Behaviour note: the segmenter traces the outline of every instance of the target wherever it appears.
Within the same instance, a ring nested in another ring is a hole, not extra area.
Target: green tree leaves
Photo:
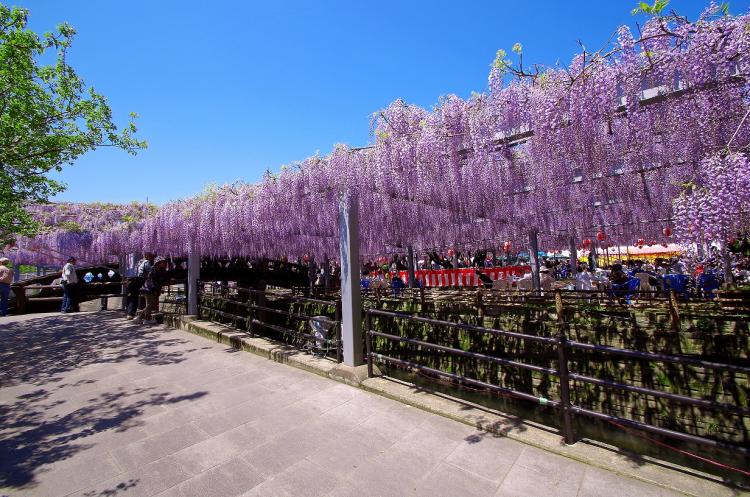
[[[0,244],[10,243],[17,235],[32,236],[40,227],[25,210],[27,204],[46,202],[53,195],[65,189],[63,185],[47,177],[48,172],[61,170],[63,165],[72,163],[83,154],[99,147],[118,147],[132,154],[147,146],[146,142],[136,138],[135,114],[131,114],[129,123],[121,130],[112,122],[112,112],[105,97],[87,85],[66,62],[66,55],[76,31],[67,24],[60,24],[55,31],[41,36],[27,28],[28,10],[19,8],[10,8],[0,4]],[[49,51],[54,51],[54,62],[43,66],[38,60]]]
[[[649,5],[648,3],[644,2],[639,2],[637,7],[630,12],[634,15],[642,13],[653,15],[660,15],[667,6],[669,4],[669,0],[655,0],[653,5]]]

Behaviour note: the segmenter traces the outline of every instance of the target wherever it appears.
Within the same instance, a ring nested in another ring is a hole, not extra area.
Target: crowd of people
[[[731,282],[740,285],[750,285],[750,243],[745,249],[732,251],[728,261],[715,250],[703,258],[674,257],[667,259],[616,261],[604,267],[579,261],[574,272],[569,259],[541,258],[539,276],[541,290],[546,291],[556,288],[587,291],[600,290],[651,292],[655,294],[669,290],[711,296],[725,281],[727,266],[730,270]],[[173,279],[174,266],[169,260],[147,252],[124,277],[126,282],[126,319],[139,323],[154,323],[153,315],[158,309],[159,298],[163,287]],[[528,265],[528,259],[507,255],[499,257],[489,251],[479,251],[469,254],[453,253],[447,258],[432,250],[416,262],[415,270],[474,269],[479,285],[485,288],[529,290],[533,288],[531,272],[504,280],[493,280],[483,269],[513,265]],[[391,290],[396,294],[408,285],[399,273],[408,269],[406,255],[393,255],[390,259],[382,258],[364,263],[362,270],[362,287],[371,290]],[[88,272],[80,280],[75,257],[69,257],[63,267],[60,281],[63,291],[61,313],[76,312],[82,284],[106,280],[105,275]],[[0,316],[7,315],[10,290],[14,275],[8,258],[0,256]],[[323,286],[327,276],[329,280],[336,281],[340,270],[336,264],[329,264],[326,276],[324,267],[317,268],[310,275],[315,286]],[[111,280],[116,273],[110,271],[106,276]]]
[[[158,311],[159,298],[163,287],[169,283],[171,278],[169,261],[152,253],[146,253],[142,259],[137,263],[133,274],[128,278],[127,287],[126,319],[138,324],[154,324],[153,313]],[[142,295],[144,299],[144,306],[139,309]]]
[[[619,292],[637,291],[641,293],[659,294],[668,290],[675,290],[683,294],[692,293],[709,296],[725,282],[725,260],[715,251],[708,256],[701,259],[683,257],[661,258],[642,260],[615,261],[603,267],[592,264],[592,258],[585,262],[579,261],[573,269],[569,259],[551,258],[541,258],[539,275],[541,291],[555,288],[590,291],[599,290],[613,290]],[[496,257],[486,251],[479,251],[471,255],[454,254],[451,258],[441,256],[435,252],[428,252],[424,258],[416,262],[415,270],[426,269],[434,270],[472,268],[477,272],[479,285],[485,288],[531,290],[533,285],[531,272],[506,280],[492,280],[482,269],[513,264],[529,265],[528,260],[516,257]],[[406,256],[395,255],[388,259],[382,258],[364,263],[362,273],[362,287],[371,290],[391,289],[396,294],[407,285],[398,272],[407,270]],[[730,255],[731,278],[733,283],[741,285],[750,284],[750,256],[742,252]]]
[[[166,258],[158,257],[154,254],[146,253],[142,259],[138,261],[131,273],[124,275],[126,279],[126,319],[139,324],[154,324],[153,313],[158,310],[159,297],[163,287],[171,281],[170,263]],[[63,290],[63,296],[61,308],[62,313],[76,312],[78,305],[83,284],[105,279],[102,273],[96,275],[90,272],[79,278],[76,258],[70,256],[62,268],[60,284]],[[7,297],[3,306],[2,298],[4,294],[2,283],[0,283],[0,314],[4,315],[3,309],[7,312]],[[4,270],[3,259],[8,262],[4,257],[0,262],[0,282],[3,280]],[[115,275],[114,271],[110,271],[107,276],[111,278]],[[10,277],[12,282],[12,271]]]

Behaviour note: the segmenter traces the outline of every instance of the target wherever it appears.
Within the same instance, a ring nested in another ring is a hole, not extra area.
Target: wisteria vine
[[[571,238],[578,242],[604,232],[613,243],[630,244],[639,239],[665,243],[673,236],[682,242],[723,241],[748,228],[750,120],[750,15],[725,15],[712,3],[694,23],[678,16],[652,17],[635,37],[627,26],[619,27],[613,47],[604,55],[577,54],[567,67],[539,70],[531,78],[513,73],[503,57],[490,70],[488,92],[463,99],[449,94],[431,111],[398,100],[373,116],[374,145],[359,150],[338,144],[330,155],[310,157],[252,184],[240,183],[213,188],[194,198],[170,202],[138,223],[108,225],[82,244],[86,256],[104,258],[111,254],[146,251],[180,255],[193,249],[207,255],[338,257],[338,207],[343,192],[356,193],[361,213],[360,234],[363,254],[380,254],[412,247],[423,250],[435,247],[493,248],[509,240],[524,240],[530,230],[537,230],[546,249],[568,249]],[[77,249],[58,243],[63,252]]]

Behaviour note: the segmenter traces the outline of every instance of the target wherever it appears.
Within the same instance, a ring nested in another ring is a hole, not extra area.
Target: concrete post
[[[538,234],[536,230],[529,231],[530,261],[532,276],[532,285],[534,290],[538,291],[541,289],[540,278],[540,265],[538,251]]]
[[[188,298],[188,314],[197,316],[199,313],[198,282],[200,278],[200,269],[201,259],[199,251],[192,246],[188,254],[188,262],[187,260],[188,270],[187,288]]]
[[[364,364],[363,343],[361,328],[361,311],[359,241],[359,204],[357,195],[353,193],[347,193],[342,195],[339,206],[340,255],[341,267],[342,328],[343,356],[343,361],[345,365],[352,367]]]
[[[413,248],[412,246],[408,246],[407,251],[407,257],[408,279],[408,284],[409,288],[416,288],[415,266],[415,262]]]

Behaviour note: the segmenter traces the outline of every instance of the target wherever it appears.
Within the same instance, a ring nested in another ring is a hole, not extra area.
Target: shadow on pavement
[[[172,345],[190,343],[183,339],[163,337],[164,329],[135,326],[121,319],[122,315],[110,312],[97,313],[48,315],[40,318],[2,324],[0,328],[0,388],[25,383],[40,385],[60,379],[54,376],[89,364],[104,363],[119,363],[129,359],[135,359],[140,363],[148,365],[163,365],[181,362],[185,359],[182,352],[170,352],[159,349]]]
[[[0,405],[0,487],[20,487],[34,483],[34,476],[42,467],[67,459],[94,446],[96,441],[89,437],[107,431],[122,432],[140,425],[138,418],[149,406],[163,406],[196,400],[208,394],[204,391],[177,395],[152,388],[122,387],[106,392],[91,393],[66,410],[63,405],[66,401],[52,395],[61,388],[74,387],[97,382],[90,378],[53,385],[63,380],[62,374],[87,365],[102,363],[119,363],[129,359],[148,365],[164,365],[182,362],[188,350],[168,351],[170,345],[189,343],[185,340],[165,337],[164,329],[137,327],[119,319],[117,313],[50,316],[3,324],[0,328],[0,386],[4,388],[31,384],[39,387],[14,396],[6,395]]]

